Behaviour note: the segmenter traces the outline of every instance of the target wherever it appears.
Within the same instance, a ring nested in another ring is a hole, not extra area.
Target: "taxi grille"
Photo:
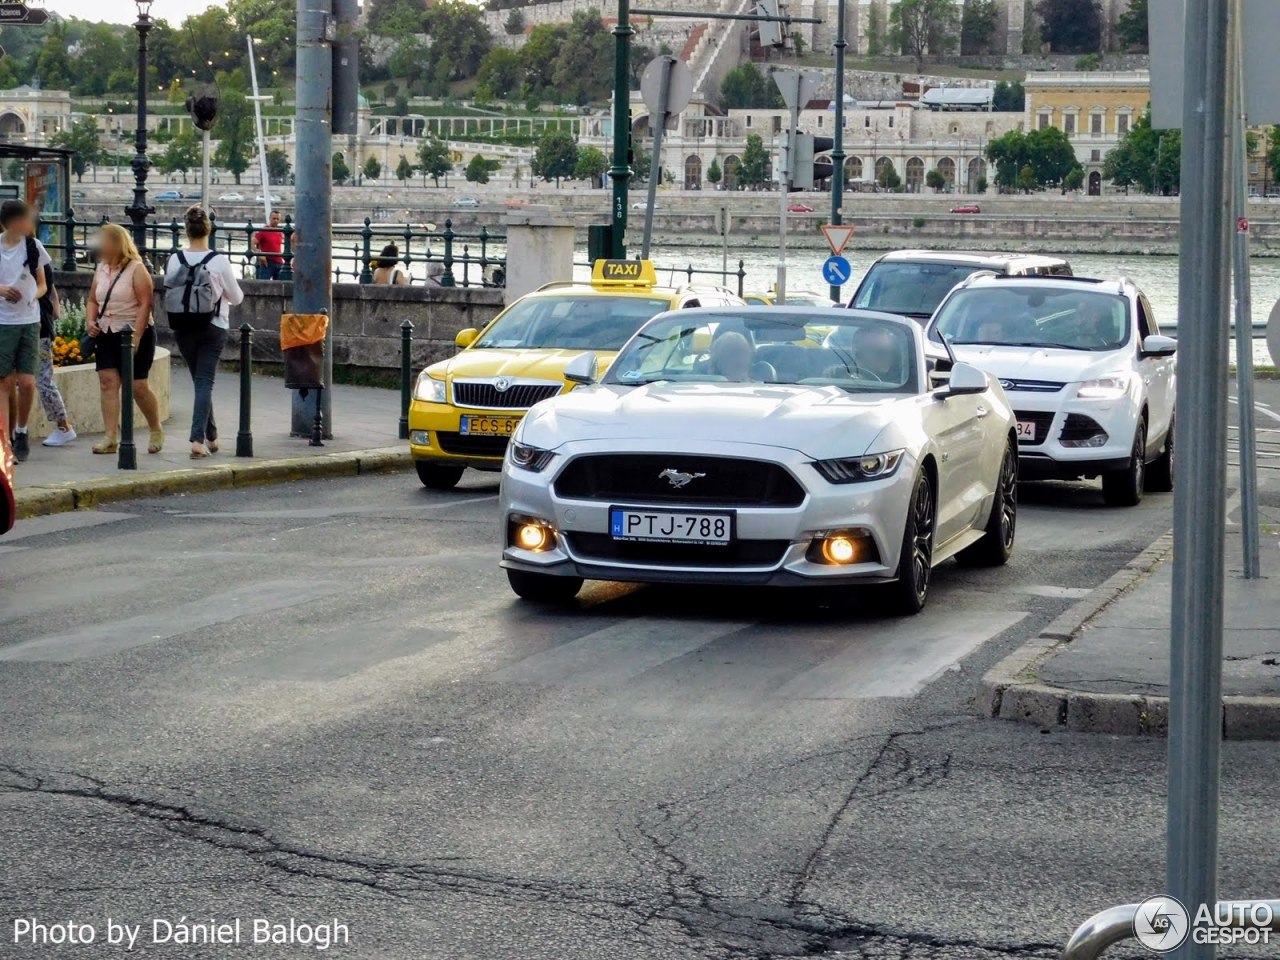
[[[788,540],[741,540],[725,545],[706,545],[667,543],[650,543],[613,540],[608,534],[575,532],[563,534],[572,553],[583,561],[612,561],[663,566],[667,565],[693,567],[773,566],[779,563],[790,545]]]
[[[476,436],[446,431],[436,431],[434,435],[441,449],[453,455],[499,457],[504,456],[510,438],[503,436]]]
[[[1048,433],[1054,418],[1054,412],[1036,412],[1014,411],[1014,418],[1019,421],[1032,421],[1035,425],[1035,432],[1034,439],[1019,439],[1019,446],[1038,446],[1043,444],[1048,437]]]
[[[562,389],[559,384],[512,383],[505,391],[499,391],[492,382],[478,382],[454,381],[453,386],[454,403],[459,406],[487,409],[526,409],[543,400],[558,394]]]
[[[789,472],[777,464],[745,459],[690,455],[634,454],[630,455],[590,455],[578,457],[569,463],[555,481],[555,491],[561,497],[615,502],[709,504],[728,506],[799,506],[805,499],[805,491]],[[682,486],[676,486],[669,477],[687,473],[691,478]]]

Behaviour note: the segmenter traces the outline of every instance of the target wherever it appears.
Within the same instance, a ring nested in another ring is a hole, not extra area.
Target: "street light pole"
[[[832,194],[830,224],[841,225],[843,218],[844,170],[845,156],[843,139],[844,129],[844,75],[846,43],[846,0],[837,0],[837,28],[835,44],[835,128],[833,137],[831,190]],[[829,291],[832,300],[839,301],[841,297],[841,288],[833,284]]]
[[[131,222],[132,237],[139,250],[145,252],[147,217],[155,211],[147,205],[146,181],[150,164],[147,154],[147,36],[152,26],[149,10],[153,0],[136,0],[138,18],[134,25],[138,35],[137,74],[137,126],[135,138],[135,153],[132,163],[134,186],[132,203],[125,211]]]
[[[628,159],[628,151],[630,126],[629,45],[633,30],[630,24],[630,0],[618,0],[616,24],[613,31],[615,39],[615,64],[613,118],[613,158],[609,173],[612,183],[612,196],[610,256],[615,259],[625,259],[625,239],[629,180],[632,174]],[[650,169],[650,178],[657,176],[659,171]]]

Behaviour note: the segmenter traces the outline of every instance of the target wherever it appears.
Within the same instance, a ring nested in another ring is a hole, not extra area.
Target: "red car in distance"
[[[963,204],[952,208],[950,212],[953,214],[980,214],[981,210],[978,204]]]

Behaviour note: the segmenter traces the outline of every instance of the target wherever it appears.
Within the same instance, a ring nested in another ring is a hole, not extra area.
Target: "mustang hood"
[[[525,419],[520,436],[525,443],[552,450],[566,441],[619,440],[669,441],[680,449],[706,442],[748,443],[793,449],[816,459],[861,455],[893,419],[893,409],[907,397],[850,394],[837,387],[758,384],[735,386],[718,383],[658,383],[633,387],[608,384],[578,389],[536,405]]]
[[[953,345],[952,349],[958,360],[969,363],[1001,379],[1053,381],[1062,383],[1077,382],[1115,373],[1118,364],[1115,351],[1096,352],[1064,349],[1019,347],[988,345]]]
[[[504,376],[516,378],[562,379],[565,366],[572,360],[587,351],[579,349],[495,349],[486,348],[463,350],[450,359],[431,365],[428,370],[436,378],[482,378]],[[597,351],[600,369],[605,370],[615,357],[615,352]]]

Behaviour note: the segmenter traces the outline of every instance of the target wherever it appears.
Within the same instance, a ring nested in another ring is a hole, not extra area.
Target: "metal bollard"
[[[240,336],[240,375],[239,379],[240,389],[239,426],[236,441],[236,457],[253,457],[253,439],[251,429],[251,394],[252,390],[251,345],[253,329],[248,322],[243,322],[239,328]]]
[[[134,404],[133,387],[133,360],[132,325],[126,325],[118,332],[121,361],[120,377],[121,377],[120,441],[118,449],[118,470],[137,470],[137,458],[133,435],[134,427],[133,408]]]
[[[315,390],[315,412],[311,437],[309,442],[309,446],[316,447],[322,447],[325,445],[323,441],[323,410],[322,399],[323,387],[320,387]]]
[[[401,323],[401,412],[399,422],[399,438],[405,441],[409,437],[408,414],[411,401],[412,389],[411,351],[413,324],[407,319]]]

